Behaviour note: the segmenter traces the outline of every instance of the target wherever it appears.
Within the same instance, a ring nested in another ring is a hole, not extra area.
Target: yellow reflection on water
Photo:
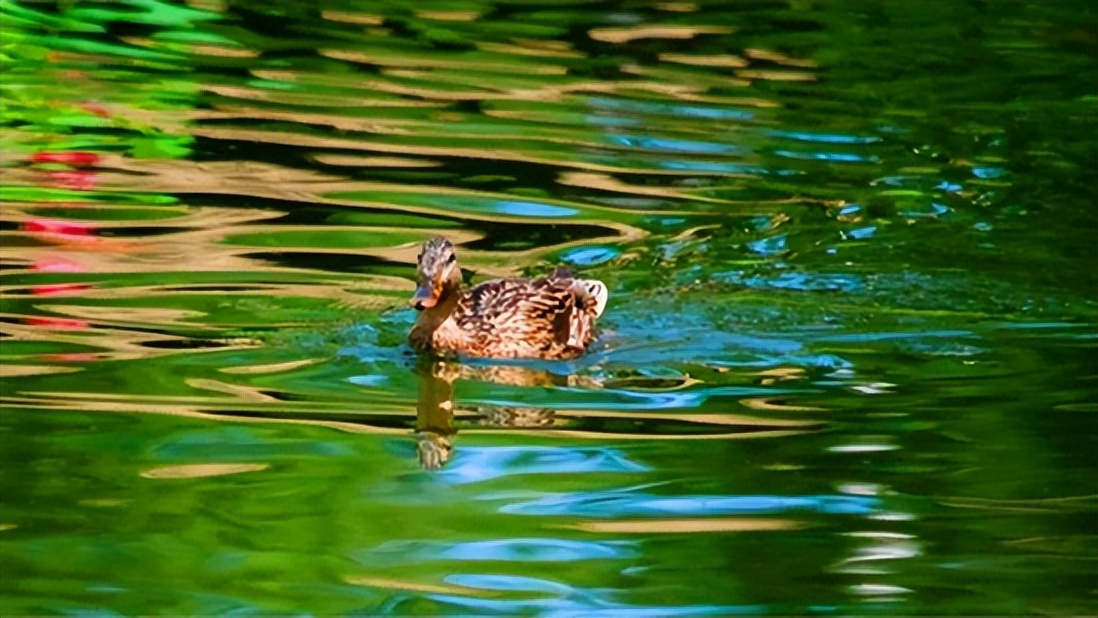
[[[484,597],[491,596],[497,596],[501,593],[492,591],[449,584],[434,584],[401,579],[361,575],[343,577],[343,581],[349,584],[368,587],[426,593]]]
[[[81,371],[82,369],[78,367],[74,367],[51,365],[38,365],[16,364],[9,362],[5,362],[0,365],[0,378],[6,378],[24,376],[47,375],[52,374],[69,373]]]
[[[685,26],[661,25],[659,26],[644,26],[613,28],[598,28],[590,30],[587,34],[594,40],[612,43],[624,43],[640,39],[650,38],[663,39],[690,39],[701,34],[725,34],[735,32],[735,28],[720,26]]]
[[[173,479],[196,478],[231,475],[244,473],[261,471],[269,468],[269,464],[259,464],[243,463],[237,464],[209,463],[207,464],[194,464],[153,468],[141,471],[140,475],[145,478],[154,479]]]

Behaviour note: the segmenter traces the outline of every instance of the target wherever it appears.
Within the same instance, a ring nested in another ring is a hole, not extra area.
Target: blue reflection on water
[[[701,172],[760,175],[773,174],[786,175],[803,173],[798,171],[772,170],[759,166],[728,162],[698,161],[664,160],[655,162],[660,167],[668,170]]]
[[[727,387],[699,388],[688,391],[666,392],[654,392],[638,390],[604,388],[598,390],[558,388],[553,391],[554,397],[544,403],[558,410],[589,409],[593,407],[611,411],[621,410],[626,411],[661,410],[698,407],[713,397],[731,397],[736,398],[785,395],[813,392],[805,389],[777,388],[769,387]],[[476,404],[510,407],[523,407],[542,400],[528,397],[521,399],[475,399]],[[772,366],[773,362],[760,360],[753,362],[711,362],[715,365],[730,366]],[[558,394],[573,393],[581,397],[576,399],[557,399]]]
[[[382,375],[360,375],[347,378],[347,381],[358,386],[370,387],[379,386],[384,384],[390,379],[386,376]]]
[[[838,215],[843,216],[850,216],[855,214],[859,212],[862,208],[862,206],[857,204],[848,204],[840,209],[838,212]]]
[[[626,489],[609,491],[541,494],[535,500],[506,504],[498,510],[503,513],[527,515],[565,515],[600,518],[647,516],[754,515],[781,513],[792,511],[807,511],[833,515],[865,515],[876,511],[880,503],[879,499],[870,497],[831,495],[807,496],[722,496],[706,495],[662,496]],[[512,494],[484,495],[483,500],[511,499],[519,496]]]
[[[1002,330],[1035,330],[1058,329],[1068,329],[1068,330],[1089,328],[1090,325],[1058,321],[1056,322],[1018,322],[1016,323],[1004,322],[993,324],[994,328]]]
[[[883,184],[890,186],[902,186],[909,183],[915,183],[923,180],[923,177],[911,176],[888,176],[876,179],[870,182],[871,187]]]
[[[360,563],[371,567],[434,561],[496,561],[519,562],[570,562],[586,560],[620,559],[635,557],[637,541],[612,541],[596,542],[549,538],[513,538],[467,542],[452,542],[412,540],[406,541],[389,541],[375,548],[356,551],[351,557]]]
[[[447,211],[453,210],[503,214],[517,216],[549,218],[556,218],[573,216],[580,213],[577,209],[537,202],[521,200],[499,200],[487,197],[443,195],[429,198],[428,204]]]
[[[650,469],[646,466],[631,461],[616,450],[602,447],[582,448],[542,447],[469,447],[462,447],[448,467],[432,476],[443,482],[454,485],[472,483],[506,476],[522,474],[552,474],[602,472],[644,472]]]
[[[856,333],[837,335],[824,335],[817,338],[818,342],[864,342],[928,338],[945,338],[949,339],[968,338],[976,338],[975,333],[961,330],[946,330],[941,331],[895,332]]]
[[[865,156],[848,153],[799,152],[786,150],[777,150],[774,154],[783,157],[796,159],[817,160],[833,162],[879,162],[879,158],[873,155]]]
[[[877,230],[876,226],[865,227],[843,232],[844,236],[849,239],[860,240],[869,238],[873,236]]]
[[[600,264],[610,260],[620,255],[620,251],[612,248],[602,247],[581,247],[569,251],[563,254],[561,259],[568,263],[581,266],[587,266]]]
[[[906,217],[912,218],[927,217],[937,217],[949,213],[952,209],[942,204],[936,203],[931,203],[929,212],[924,211],[908,210],[902,211],[901,214]]]
[[[769,130],[764,133],[772,137],[786,138],[798,141],[821,143],[852,144],[867,144],[881,141],[881,138],[874,136],[857,136],[837,134],[814,133],[798,131]]]
[[[1006,174],[1006,170],[996,167],[972,167],[972,173],[979,178],[984,179],[994,179],[1002,177]]]
[[[458,606],[479,615],[495,615],[534,614],[559,618],[576,616],[617,617],[649,617],[759,614],[765,610],[765,606],[697,605],[667,606],[641,606],[624,604],[613,600],[612,596],[616,591],[612,589],[580,588],[540,578],[484,574],[454,574],[445,578],[446,583],[476,590],[485,590],[497,593],[538,593],[554,595],[548,598],[520,598],[504,599],[452,594],[427,594],[426,598],[445,604]]]
[[[575,209],[533,202],[519,201],[500,201],[496,203],[496,211],[502,214],[506,214],[519,216],[542,217],[563,217],[575,215],[579,212]]]
[[[752,288],[763,289],[774,289],[812,291],[831,291],[852,292],[864,289],[866,285],[855,275],[843,274],[784,272],[774,276],[760,275],[746,276],[742,270],[712,274],[712,280],[741,285]]]
[[[640,606],[621,604],[598,598],[576,599],[537,599],[503,600],[436,594],[426,597],[439,602],[451,604],[473,611],[475,615],[492,614],[531,614],[551,618],[632,618],[729,615],[754,615],[764,613],[765,606],[736,606],[698,605],[676,606]]]
[[[754,252],[764,255],[773,255],[785,252],[787,249],[787,235],[776,236],[747,243],[747,247]]]
[[[690,140],[685,140],[644,136],[606,135],[605,139],[617,145],[654,150],[661,150],[700,154],[738,154],[743,155],[751,153],[748,149],[728,144]]]

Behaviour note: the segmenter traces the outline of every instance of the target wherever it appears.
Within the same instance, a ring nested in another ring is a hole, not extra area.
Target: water
[[[5,615],[408,615],[686,616],[752,614],[1094,614],[1098,608],[1095,274],[1098,12],[1090,2],[441,2],[437,3],[137,3],[3,3],[2,255],[1,609]],[[612,294],[599,339],[586,357],[568,363],[417,360],[405,346],[417,244],[437,233],[454,240],[468,280],[547,272],[560,263],[607,282]]]

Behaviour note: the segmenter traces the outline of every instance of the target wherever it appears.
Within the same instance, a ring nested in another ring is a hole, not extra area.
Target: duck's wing
[[[550,277],[530,280],[516,279],[493,280],[481,284],[462,297],[455,312],[455,319],[460,327],[470,333],[482,347],[525,346],[537,349],[548,349],[554,346],[567,346],[572,337],[572,317],[576,312],[578,300],[572,280]]]

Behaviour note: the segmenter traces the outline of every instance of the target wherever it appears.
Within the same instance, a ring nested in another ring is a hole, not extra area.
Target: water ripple
[[[450,465],[436,476],[444,482],[456,485],[480,482],[506,476],[533,474],[562,474],[598,472],[609,473],[642,472],[647,471],[648,467],[631,461],[620,452],[607,448],[525,447],[465,447]]]
[[[833,515],[866,515],[876,512],[880,506],[880,500],[873,498],[833,495],[809,496],[710,496],[703,495],[663,496],[643,493],[634,488],[601,492],[560,493],[542,495],[534,500],[507,504],[498,509],[504,513],[526,515],[566,515],[597,518],[607,518],[636,516],[657,517],[667,516],[761,515],[802,511]],[[508,494],[489,494],[482,498],[486,500],[506,500],[515,497]]]
[[[637,543],[625,541],[597,542],[549,538],[515,538],[459,543],[424,541],[389,541],[378,547],[354,552],[352,557],[361,564],[372,567],[400,565],[436,561],[567,562],[593,560],[624,559],[636,556]]]

